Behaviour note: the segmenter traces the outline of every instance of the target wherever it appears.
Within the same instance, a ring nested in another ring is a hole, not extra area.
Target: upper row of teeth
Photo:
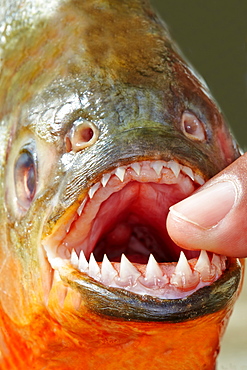
[[[166,162],[162,160],[158,160],[156,161],[150,162],[150,166],[155,172],[158,177],[161,177],[163,168],[168,168],[172,171],[177,179],[181,172],[187,175],[193,181],[201,185],[205,183],[204,179],[198,174],[194,173],[191,168],[180,164],[173,160]],[[141,174],[141,170],[142,168],[140,162],[134,162],[127,166],[121,166],[117,168],[111,172],[103,174],[101,180],[92,186],[89,190],[88,195],[91,200],[101,185],[105,188],[107,184],[112,176],[114,175],[122,182],[124,182],[126,172],[130,167],[139,177]],[[78,214],[80,215],[87,199],[85,198],[78,210]]]
[[[192,285],[198,285],[200,281],[205,282],[212,281],[213,278],[218,278],[222,273],[225,268],[225,257],[213,254],[212,260],[210,262],[207,252],[202,250],[198,259],[194,267],[192,269],[183,252],[180,253],[180,257],[174,271],[170,276],[162,271],[161,267],[156,261],[152,254],[150,255],[149,260],[146,266],[146,270],[144,276],[142,274],[127,258],[123,253],[119,266],[119,274],[117,271],[109,260],[105,254],[100,267],[95,259],[93,253],[91,253],[88,263],[82,250],[78,258],[76,251],[72,250],[70,261],[71,265],[81,272],[86,273],[92,278],[105,284],[110,285],[114,282],[114,285],[134,285],[139,278],[142,277],[142,283],[148,285],[156,285],[162,283],[166,285],[170,284],[176,287],[181,288]]]

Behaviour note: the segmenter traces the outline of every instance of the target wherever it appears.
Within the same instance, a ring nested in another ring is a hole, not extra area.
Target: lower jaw
[[[187,291],[185,296],[182,298],[172,296],[168,299],[161,297],[155,297],[152,290],[151,294],[137,294],[122,287],[110,287],[80,272],[68,264],[61,269],[55,272],[53,284],[50,295],[48,306],[60,316],[57,305],[58,303],[64,315],[67,310],[72,311],[77,316],[79,320],[83,319],[85,315],[92,313],[109,318],[113,318],[130,321],[161,322],[165,322],[174,323],[183,322],[227,309],[229,312],[237,297],[241,287],[242,271],[241,261],[230,257],[227,261],[227,267],[223,274],[214,282],[199,289],[193,292]]]
[[[236,295],[233,297],[239,281],[235,280],[235,286],[230,287],[233,293],[229,294],[229,288],[239,272],[239,267],[233,259],[229,259],[229,264],[225,273],[213,285],[201,289],[186,299],[167,300],[153,299],[147,296],[140,296],[118,289],[104,287],[93,279],[68,266],[63,271],[62,279],[54,283],[48,307],[48,311],[69,335],[66,336],[64,342],[58,335],[51,337],[54,345],[54,340],[59,342],[56,347],[58,350],[54,352],[54,346],[49,346],[52,352],[50,361],[60,355],[62,360],[53,368],[60,368],[66,357],[70,366],[76,361],[75,369],[81,369],[82,363],[85,368],[107,368],[118,369],[120,363],[129,369],[149,367],[153,369],[165,367],[169,369],[180,368],[193,369],[201,368],[202,364],[207,369],[213,369],[219,346],[219,342],[229,317]],[[73,342],[73,346],[79,346],[70,350],[68,346],[68,336]],[[225,302],[218,302],[221,298]]]

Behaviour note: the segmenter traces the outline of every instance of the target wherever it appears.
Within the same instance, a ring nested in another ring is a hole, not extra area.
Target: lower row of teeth
[[[184,253],[180,252],[180,257],[177,264],[158,264],[152,254],[150,255],[145,272],[141,272],[138,268],[131,263],[123,253],[120,263],[110,262],[105,254],[102,263],[97,263],[92,252],[88,263],[82,250],[78,258],[76,251],[72,250],[70,264],[79,271],[88,275],[94,279],[108,286],[122,288],[139,293],[150,293],[150,289],[159,293],[155,296],[165,296],[169,299],[169,289],[174,291],[174,288],[182,291],[196,290],[205,285],[209,285],[220,277],[226,268],[226,257],[214,254],[210,260],[206,251],[201,251],[199,258],[188,261]]]

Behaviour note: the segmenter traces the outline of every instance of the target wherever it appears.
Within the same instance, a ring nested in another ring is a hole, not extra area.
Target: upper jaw
[[[198,253],[186,252],[189,262],[182,253],[179,259],[180,248],[175,245],[169,261],[163,260],[162,253],[158,264],[146,246],[130,242],[130,251],[123,251],[114,256],[111,251],[107,253],[107,246],[101,250],[97,247],[102,233],[101,224],[106,222],[108,212],[104,212],[104,205],[109,198],[114,196],[134,183],[137,187],[148,186],[145,184],[154,184],[158,186],[164,186],[167,192],[171,190],[176,196],[169,195],[167,203],[162,211],[164,215],[163,225],[170,205],[190,195],[196,188],[204,183],[202,176],[195,172],[189,167],[175,161],[151,160],[130,163],[116,168],[103,174],[99,181],[93,184],[79,206],[74,210],[65,224],[61,225],[55,233],[43,240],[43,245],[50,264],[63,277],[68,268],[79,272],[81,277],[88,277],[92,281],[97,281],[107,287],[120,288],[134,293],[167,299],[181,298],[189,295],[203,286],[211,284],[221,276],[226,267],[226,258],[214,255],[209,258],[207,254],[203,252],[198,260]],[[140,248],[145,256],[145,263],[137,263],[131,264],[128,259],[132,259],[134,252],[139,253]],[[119,207],[121,210],[121,204],[116,203],[115,210],[110,211],[117,214]],[[161,231],[162,237],[167,238],[166,231]],[[92,252],[96,255],[97,263],[94,258]],[[131,208],[131,198],[128,204]],[[109,259],[116,262],[111,264]],[[153,254],[160,255],[157,251]],[[163,228],[160,223],[159,228]]]

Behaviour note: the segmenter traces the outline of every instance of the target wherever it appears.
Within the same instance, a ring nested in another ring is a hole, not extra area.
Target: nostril
[[[78,138],[80,142],[89,142],[92,138],[94,134],[94,132],[91,127],[83,127],[80,131],[79,133],[80,137]]]
[[[72,150],[75,152],[82,150],[92,145],[97,141],[99,134],[98,128],[92,123],[87,121],[81,121],[76,124],[75,124],[67,135],[66,134],[65,141],[66,151],[68,152]]]

